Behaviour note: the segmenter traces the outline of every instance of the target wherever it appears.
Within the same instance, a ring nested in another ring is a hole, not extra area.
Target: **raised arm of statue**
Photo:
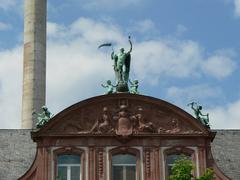
[[[131,37],[129,35],[128,39],[129,37],[130,49],[127,53],[130,54],[132,51],[132,46]]]
[[[187,104],[187,106],[191,105],[191,108],[195,111],[198,109],[194,108],[194,104],[197,104],[194,102],[190,102],[192,103]]]
[[[109,87],[103,84],[100,85],[104,88],[105,88]]]

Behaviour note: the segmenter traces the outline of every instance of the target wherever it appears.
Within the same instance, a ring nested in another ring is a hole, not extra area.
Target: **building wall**
[[[30,134],[30,130],[8,130],[2,129],[0,132],[0,180],[16,180],[21,176],[28,170],[32,163],[34,159],[36,150],[36,144],[31,141]],[[212,144],[212,149],[213,155],[217,164],[224,173],[228,176],[234,180],[240,180],[240,151],[239,153],[240,145],[240,130],[217,130],[217,134]]]

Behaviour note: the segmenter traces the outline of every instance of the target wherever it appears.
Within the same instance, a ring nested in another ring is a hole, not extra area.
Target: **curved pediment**
[[[114,94],[110,95],[106,95],[94,97],[75,104],[64,110],[55,116],[42,128],[34,133],[34,136],[44,136],[59,135],[63,136],[65,135],[84,136],[89,135],[93,136],[98,135],[111,136],[120,135],[124,136],[133,135],[139,136],[154,135],[158,136],[169,135],[209,135],[209,129],[205,127],[193,117],[189,114],[181,109],[163,100],[141,95],[125,94]]]

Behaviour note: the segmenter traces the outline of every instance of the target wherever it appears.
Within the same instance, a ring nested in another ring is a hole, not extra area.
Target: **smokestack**
[[[30,129],[36,126],[36,120],[32,117],[32,113],[35,109],[37,112],[41,111],[41,106],[45,105],[46,77],[46,24],[47,0],[24,0],[24,53],[23,76],[23,86],[22,109],[22,129]]]

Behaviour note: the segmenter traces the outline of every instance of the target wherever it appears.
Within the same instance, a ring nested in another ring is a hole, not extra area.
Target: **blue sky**
[[[109,79],[114,79],[110,57],[111,49],[105,49],[98,50],[97,46],[104,42],[113,42],[115,51],[120,47],[129,48],[127,38],[130,34],[133,40],[132,65],[131,78],[140,80],[139,91],[143,94],[166,100],[190,112],[186,104],[193,100],[200,102],[204,108],[204,113],[209,113],[212,128],[240,128],[240,93],[239,76],[240,40],[239,36],[240,28],[240,0],[187,0],[183,1],[171,0],[70,0],[66,1],[58,0],[48,0],[48,18],[47,77],[47,106],[55,114],[74,103],[89,97],[103,94],[104,90],[99,85]],[[20,128],[21,110],[22,68],[23,10],[23,0],[0,0],[0,111],[1,115],[0,122],[0,128]]]

